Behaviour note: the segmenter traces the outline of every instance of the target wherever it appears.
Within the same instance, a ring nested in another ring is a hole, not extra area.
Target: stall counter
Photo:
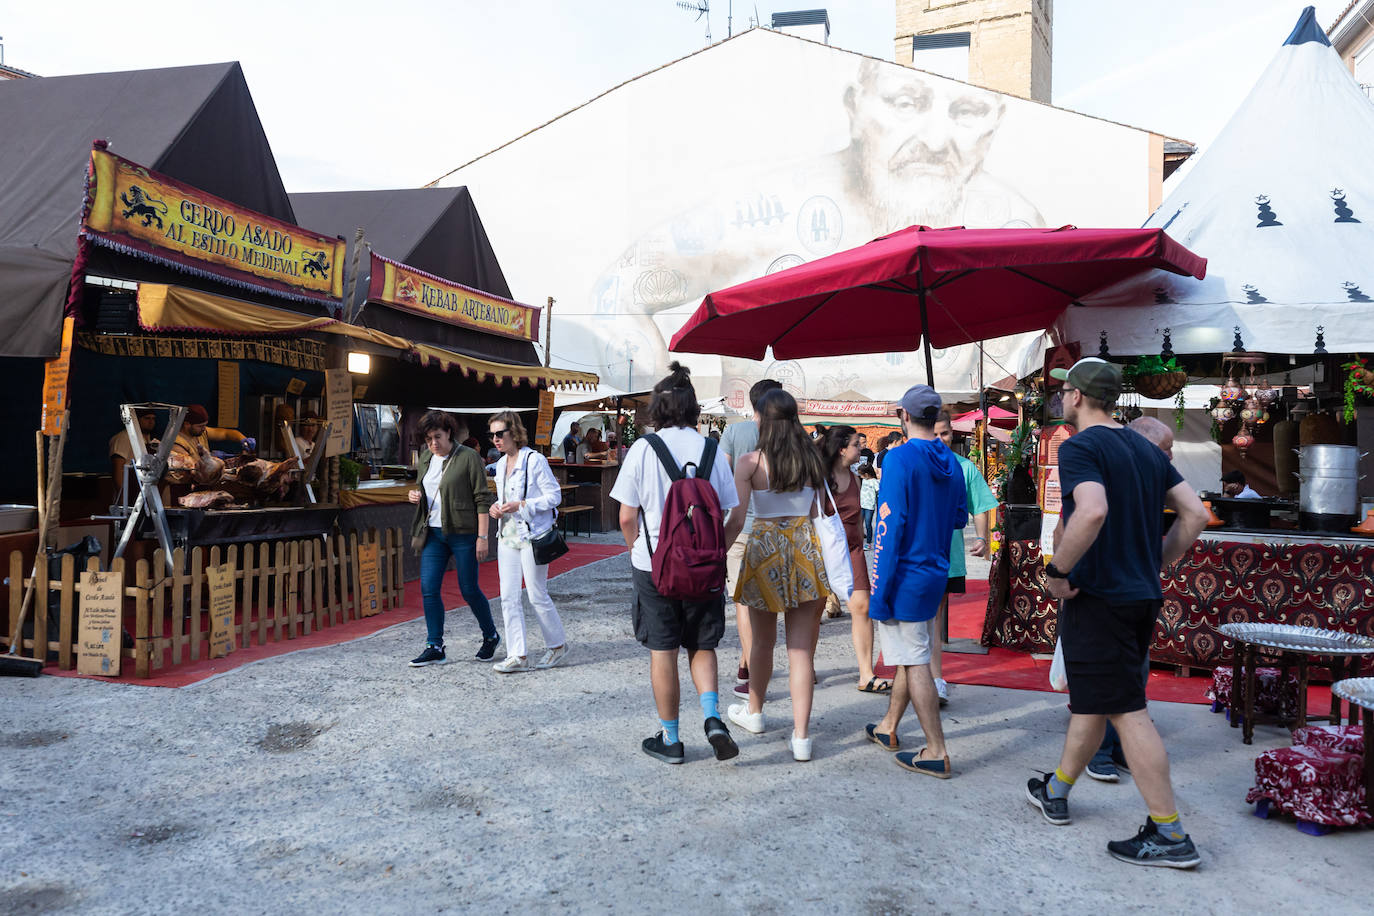
[[[1231,662],[1230,644],[1216,629],[1223,623],[1259,621],[1334,629],[1374,636],[1374,539],[1293,532],[1244,532],[1207,530],[1178,563],[1162,577],[1164,599],[1150,657],[1162,663],[1209,668]],[[982,644],[1045,654],[1055,649],[1058,604],[1048,598],[1039,541],[1011,541],[995,556]]]
[[[569,495],[565,493],[562,508],[566,509],[572,506],[591,506],[591,531],[598,532],[619,530],[619,505],[610,495],[621,467],[617,464],[589,463],[568,464],[550,461],[550,466],[560,485],[576,485],[576,490]]]

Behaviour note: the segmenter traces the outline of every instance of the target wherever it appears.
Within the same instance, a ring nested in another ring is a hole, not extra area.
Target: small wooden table
[[[1254,708],[1257,691],[1256,669],[1261,658],[1275,660],[1285,670],[1291,665],[1297,668],[1298,679],[1297,716],[1292,728],[1305,727],[1308,718],[1307,697],[1309,657],[1326,659],[1334,682],[1355,670],[1361,657],[1374,657],[1374,639],[1362,635],[1311,627],[1263,623],[1230,623],[1219,626],[1219,632],[1236,642],[1229,708],[1231,727],[1242,727],[1243,744],[1252,744],[1255,716]],[[1333,690],[1330,714],[1324,718],[1331,722],[1339,722],[1339,701]]]
[[[1374,816],[1374,711],[1374,677],[1360,677],[1337,681],[1332,684],[1333,701],[1338,698],[1344,700],[1351,705],[1351,724],[1355,724],[1354,706],[1361,710],[1364,748],[1364,773],[1366,789],[1366,805],[1370,814]]]

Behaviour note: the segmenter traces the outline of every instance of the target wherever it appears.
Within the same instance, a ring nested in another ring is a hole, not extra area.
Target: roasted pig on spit
[[[234,498],[231,494],[223,490],[214,490],[212,491],[199,491],[182,496],[177,499],[178,504],[184,508],[205,509],[214,509],[227,508],[233,504]]]

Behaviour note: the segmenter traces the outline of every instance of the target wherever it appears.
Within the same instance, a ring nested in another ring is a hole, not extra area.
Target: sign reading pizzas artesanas
[[[345,241],[320,235],[240,206],[102,150],[93,150],[89,212],[84,220],[83,235],[95,243],[138,257],[196,271],[233,283],[316,299],[341,299]]]

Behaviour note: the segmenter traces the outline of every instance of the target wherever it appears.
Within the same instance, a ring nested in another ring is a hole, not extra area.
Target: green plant
[[[357,489],[359,481],[359,476],[362,464],[344,456],[339,456],[339,463],[340,489]]]
[[[1185,422],[1185,412],[1186,402],[1184,390],[1180,389],[1175,399],[1174,421],[1177,429],[1182,430]]]
[[[1135,361],[1122,369],[1123,381],[1129,384],[1139,377],[1174,373],[1184,371],[1175,358],[1171,357],[1166,360],[1157,355],[1149,354],[1137,357]]]
[[[1354,422],[1356,413],[1356,407],[1359,399],[1374,399],[1374,370],[1368,369],[1365,360],[1356,356],[1353,361],[1343,365],[1343,369],[1347,372],[1344,388],[1343,418],[1346,423]]]

